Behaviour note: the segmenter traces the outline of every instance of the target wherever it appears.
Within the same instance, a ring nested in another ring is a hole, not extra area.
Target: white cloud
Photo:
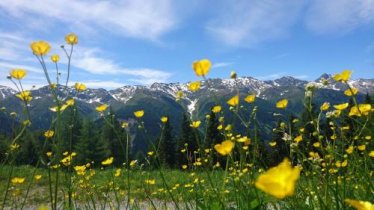
[[[303,1],[295,0],[250,0],[239,0],[234,3],[230,1],[221,6],[222,11],[218,12],[218,17],[210,22],[207,27],[208,32],[221,41],[230,46],[251,47],[261,42],[276,39],[278,39],[287,35],[291,26],[295,23],[298,15],[304,4]]]
[[[122,36],[140,38],[150,40],[158,40],[161,36],[174,28],[177,20],[172,4],[172,0],[146,0],[102,1],[83,0],[79,1],[73,0],[54,0],[53,3],[42,0],[0,0],[0,8],[12,17],[17,18],[19,22],[25,23],[24,26],[32,28],[34,30],[47,30],[53,27],[58,28],[61,22],[74,31],[97,31],[97,27],[110,33],[118,34]]]
[[[103,88],[108,90],[117,88],[122,87],[125,85],[125,84],[114,81],[90,80],[84,81],[78,81],[84,84],[89,88]],[[72,86],[76,83],[71,81],[69,83],[70,86]]]
[[[83,54],[78,54],[74,61],[72,65],[73,65],[90,73],[100,75],[111,75],[115,76],[122,75],[120,76],[128,75],[133,77],[127,80],[135,82],[142,84],[151,84],[155,82],[167,82],[171,75],[170,73],[160,70],[149,68],[125,68],[116,63],[112,60],[107,58],[101,57],[97,54],[102,54],[99,49],[85,49]]]
[[[219,63],[214,63],[211,68],[213,69],[216,68],[220,68],[230,66],[234,65],[233,64],[233,62],[217,62]]]
[[[319,0],[313,0],[307,10],[305,19],[305,23],[307,28],[312,31],[318,34],[335,33],[339,34],[348,32],[356,28],[367,24],[374,23],[374,0],[341,0],[337,1]]]

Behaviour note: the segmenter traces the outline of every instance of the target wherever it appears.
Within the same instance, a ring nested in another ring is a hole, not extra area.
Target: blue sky
[[[52,44],[51,54],[63,54],[59,46],[64,43],[64,36],[72,31],[79,36],[79,43],[76,47],[73,59],[71,84],[77,82],[86,83],[88,87],[112,89],[126,85],[139,84],[146,85],[156,82],[185,82],[197,79],[191,68],[192,61],[208,57],[213,64],[209,77],[227,78],[231,71],[235,70],[241,76],[250,76],[264,80],[277,78],[287,75],[313,81],[323,73],[335,73],[345,69],[352,69],[354,78],[374,78],[374,0],[204,0],[125,0],[121,1],[99,0],[0,0],[0,84],[12,86],[5,78],[11,68],[24,67],[29,73],[23,82],[28,87],[46,85],[41,69],[28,46],[31,42],[37,40],[46,40]],[[65,68],[66,58],[61,58],[61,69]],[[54,72],[53,65],[49,63],[51,74]]]

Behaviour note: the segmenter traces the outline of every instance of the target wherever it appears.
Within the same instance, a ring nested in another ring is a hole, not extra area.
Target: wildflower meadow
[[[258,123],[257,114],[262,107],[254,105],[257,99],[256,93],[243,93],[238,90],[231,93],[230,97],[223,99],[211,93],[210,97],[215,99],[204,119],[190,116],[186,109],[181,130],[182,139],[178,141],[171,141],[173,135],[171,128],[170,115],[158,116],[159,135],[148,139],[150,126],[143,121],[144,117],[156,115],[136,106],[130,120],[117,119],[109,104],[98,103],[96,107],[99,123],[93,124],[89,122],[79,123],[76,96],[88,90],[85,84],[77,82],[73,85],[74,92],[68,92],[70,78],[75,46],[79,44],[78,36],[72,33],[65,36],[65,43],[61,47],[61,54],[50,55],[51,44],[45,41],[35,41],[31,43],[30,50],[43,71],[48,88],[48,93],[52,98],[51,105],[39,109],[48,109],[51,117],[49,129],[36,133],[29,128],[32,124],[30,103],[35,99],[31,91],[24,88],[22,83],[33,73],[21,68],[10,69],[8,78],[17,90],[16,98],[23,103],[23,112],[17,113],[1,111],[22,120],[14,124],[11,134],[4,136],[1,144],[0,183],[0,209],[7,209],[164,209],[349,209],[374,210],[374,112],[373,101],[369,97],[365,100],[357,98],[358,89],[350,84],[352,70],[343,70],[333,75],[333,80],[345,86],[346,103],[325,102],[321,104],[315,103],[315,95],[321,87],[312,82],[306,85],[302,113],[294,113],[289,106],[289,98],[284,98],[272,104],[276,112],[271,115],[278,122],[276,126],[269,129],[271,136],[264,138],[259,132],[265,128]],[[198,79],[188,84],[188,91],[197,93],[203,80],[209,89],[209,75],[212,65],[209,59],[192,61],[191,74],[195,74]],[[134,154],[129,151],[136,143],[132,140],[135,135],[144,136],[146,151]],[[37,148],[28,158],[33,161],[30,165],[18,164],[25,155],[19,151]],[[66,74],[60,74],[60,55],[68,59]],[[175,96],[177,102],[182,101],[185,93],[179,90]],[[94,133],[94,129],[106,128],[99,139]],[[233,81],[237,80],[238,74],[232,72],[227,74]],[[109,134],[115,141],[108,151],[108,142]],[[23,139],[32,139],[28,145]],[[327,86],[328,81],[321,81]]]

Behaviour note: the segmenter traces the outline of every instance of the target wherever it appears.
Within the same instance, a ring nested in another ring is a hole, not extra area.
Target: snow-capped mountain
[[[17,92],[15,90],[9,87],[4,86],[0,85],[0,100],[2,100],[8,97],[9,96],[13,95]]]
[[[188,83],[157,83],[147,86],[136,85],[134,86],[127,85],[113,90],[97,89],[88,89],[83,92],[78,92],[72,87],[67,87],[61,86],[57,87],[58,94],[60,98],[72,97],[76,99],[78,111],[86,117],[98,117],[95,107],[99,104],[105,103],[110,105],[113,111],[122,119],[127,119],[133,117],[133,111],[140,109],[145,109],[148,113],[152,113],[152,117],[151,121],[157,122],[160,116],[166,114],[176,116],[182,116],[183,110],[187,111],[190,115],[199,118],[204,117],[212,105],[218,103],[225,106],[227,100],[239,91],[243,96],[247,94],[255,94],[258,98],[256,105],[260,106],[265,120],[265,115],[274,112],[274,102],[282,98],[289,98],[292,111],[298,112],[302,110],[302,101],[304,94],[306,84],[312,83],[319,88],[316,95],[315,102],[317,104],[327,101],[334,103],[340,103],[347,100],[347,97],[342,93],[347,89],[346,85],[334,81],[331,76],[332,75],[324,74],[316,80],[311,82],[291,77],[284,77],[273,80],[264,81],[251,77],[242,77],[235,79],[210,79],[202,81],[200,90],[192,93],[188,88]],[[33,125],[43,128],[43,126],[47,126],[52,115],[49,108],[54,105],[49,86],[45,86],[38,89],[31,90],[32,98],[29,109],[33,118]],[[5,107],[8,114],[13,111],[19,113],[23,113],[23,106],[20,100],[15,97],[16,91],[10,87],[0,86],[0,107]],[[350,80],[349,84],[359,90],[358,100],[363,102],[366,92],[373,96],[374,92],[374,79],[358,79],[356,80]],[[178,103],[175,99],[178,91],[183,91],[183,97]],[[175,119],[176,122],[181,119]]]
[[[249,77],[242,77],[235,79],[210,79],[202,81],[200,90],[196,92],[192,92],[188,90],[188,83],[155,83],[149,86],[134,85],[134,86],[127,85],[110,91],[103,89],[88,89],[82,93],[78,93],[72,88],[67,88],[67,92],[64,92],[64,87],[60,86],[58,89],[64,98],[67,93],[80,101],[91,104],[102,103],[111,103],[115,101],[121,103],[125,104],[132,98],[138,94],[149,94],[156,98],[161,95],[175,99],[176,93],[181,90],[184,94],[185,99],[191,103],[209,92],[230,92],[236,90],[243,92],[255,94],[260,98],[267,99],[272,96],[267,94],[271,89],[284,89],[284,91],[291,87],[298,88],[303,88],[309,81],[301,80],[290,76],[286,76],[278,79],[264,81]],[[330,75],[324,74],[314,81],[321,89],[329,89],[339,91],[345,91],[347,88],[344,84],[335,82]],[[350,80],[349,84],[357,89],[364,94],[374,94],[374,79],[358,79],[356,80]],[[49,87],[45,86],[31,92],[35,100],[46,95],[50,95]],[[5,99],[8,97],[12,96],[17,92],[13,89],[5,86],[0,86],[0,99]],[[322,79],[326,80],[329,83],[326,85],[322,84]]]

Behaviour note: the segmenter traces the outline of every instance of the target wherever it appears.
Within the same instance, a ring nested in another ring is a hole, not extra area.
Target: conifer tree
[[[78,141],[76,145],[75,150],[77,153],[77,157],[76,161],[80,164],[84,164],[92,161],[98,165],[101,161],[107,157],[109,152],[107,144],[100,138],[99,137],[98,133],[93,126],[93,122],[91,120],[87,119],[83,121],[83,125],[81,131],[81,136]]]
[[[175,141],[172,134],[172,128],[170,124],[170,123],[169,119],[168,121],[164,123],[162,130],[161,136],[158,143],[158,152],[160,163],[168,167],[173,167],[175,164]]]
[[[190,123],[191,123],[187,115],[185,114],[184,113],[183,118],[181,124],[181,132],[178,140],[176,152],[176,158],[179,166],[180,165],[188,163],[189,158],[191,162],[193,155],[193,151],[196,151],[198,147],[195,138],[194,130],[190,127]],[[183,153],[180,151],[184,149],[186,149],[185,153]],[[186,157],[189,157],[188,160]]]

